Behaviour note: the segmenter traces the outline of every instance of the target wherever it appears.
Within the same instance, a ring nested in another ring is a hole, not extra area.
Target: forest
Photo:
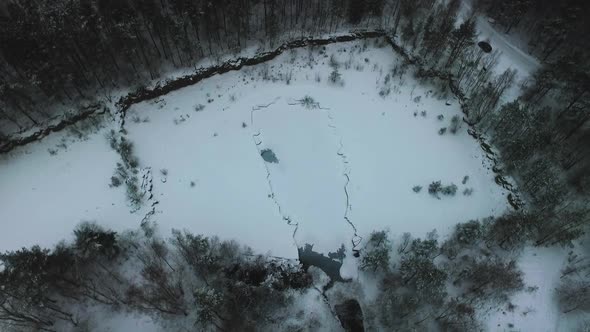
[[[451,237],[439,241],[435,232],[423,240],[406,234],[398,238],[383,230],[375,230],[361,252],[361,270],[379,281],[379,296],[365,311],[367,329],[408,330],[412,328],[447,331],[472,331],[480,327],[474,307],[507,302],[510,294],[526,288],[513,256],[525,246],[571,248],[585,238],[590,226],[590,48],[590,3],[582,0],[547,1],[515,0],[232,0],[8,0],[0,1],[0,144],[78,113],[99,100],[117,101],[123,91],[140,91],[177,70],[194,70],[205,61],[220,64],[226,55],[236,56],[253,49],[263,52],[295,39],[356,31],[377,31],[384,34],[413,67],[420,81],[436,82],[441,90],[458,96],[470,133],[497,151],[498,165],[494,171],[515,178],[523,204],[495,219],[459,221]],[[76,229],[73,243],[65,242],[51,249],[25,248],[0,255],[0,319],[24,330],[57,331],[63,322],[81,328],[83,324],[69,308],[78,304],[100,304],[112,308],[158,315],[173,330],[188,326],[221,331],[285,328],[279,324],[290,314],[296,293],[314,289],[312,272],[259,255],[237,243],[175,231],[169,239],[159,237],[149,224],[123,235],[88,223]],[[477,19],[488,19],[498,31],[523,39],[528,54],[539,59],[541,66],[529,77],[519,81],[517,71],[509,68],[496,74],[499,53],[478,47]],[[582,253],[571,251],[556,292],[561,312],[590,312],[590,247],[583,245]],[[129,265],[141,271],[142,283],[124,273]],[[289,328],[298,332],[304,325]],[[521,95],[512,95],[515,86]]]

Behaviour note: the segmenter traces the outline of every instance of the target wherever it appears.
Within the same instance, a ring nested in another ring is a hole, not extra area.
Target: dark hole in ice
[[[480,41],[478,44],[479,47],[486,53],[490,53],[492,51],[492,47],[489,43],[484,41]]]
[[[279,161],[275,154],[272,150],[268,149],[265,149],[261,151],[261,156],[264,160],[265,161],[271,163],[278,163]]]
[[[341,261],[333,259],[313,250],[313,245],[309,244],[305,244],[305,247],[298,248],[298,252],[299,260],[306,271],[310,266],[314,266],[319,268],[328,275],[331,281],[326,288],[330,288],[334,282],[347,282],[351,279],[344,279],[340,274],[340,269],[343,263]]]

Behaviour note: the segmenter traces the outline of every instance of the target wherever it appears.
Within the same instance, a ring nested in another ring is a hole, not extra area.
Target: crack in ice
[[[299,226],[299,223],[292,220],[290,216],[285,215],[281,205],[277,199],[275,193],[271,179],[271,175],[270,170],[265,160],[263,163],[267,174],[266,178],[268,186],[270,191],[269,198],[271,198],[276,206],[279,214],[285,222],[286,221],[289,226],[293,226],[294,230],[292,236],[295,245],[299,248],[296,238],[296,234]],[[267,104],[259,105],[252,107],[250,120],[250,124],[253,129],[254,126],[254,113],[261,110],[265,109],[276,103],[281,97],[277,97],[271,102]],[[259,146],[262,144],[262,134],[259,129],[257,133],[252,134],[252,138],[257,150],[260,156],[262,152]]]
[[[344,148],[343,139],[339,132],[337,126],[333,124],[334,119],[330,111],[330,108],[323,107],[317,102],[313,102],[312,107],[323,111],[326,113],[328,120],[328,127],[332,129],[334,136],[336,136],[339,142],[339,147],[336,153],[340,158],[344,167],[343,176],[345,177],[344,192],[346,198],[345,207],[343,218],[352,229],[354,234],[351,240],[353,252],[358,252],[357,246],[362,242],[362,237],[358,235],[358,232],[356,227],[349,217],[349,213],[351,209],[350,198],[348,190],[348,186],[350,182],[350,175],[351,171],[349,165],[346,155],[342,152]],[[292,101],[288,101],[287,104],[291,106],[305,106],[305,101],[302,99]]]

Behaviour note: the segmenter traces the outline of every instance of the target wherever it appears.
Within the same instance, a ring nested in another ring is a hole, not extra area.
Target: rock
[[[363,314],[360,305],[357,300],[353,299],[349,299],[335,306],[335,310],[338,317],[344,330],[348,332],[365,332],[364,327]]]

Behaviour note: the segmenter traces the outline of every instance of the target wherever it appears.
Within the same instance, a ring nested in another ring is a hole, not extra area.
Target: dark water
[[[261,151],[261,156],[266,162],[271,163],[278,163],[279,161],[275,154],[272,150],[268,149],[265,149]]]
[[[311,266],[314,266],[319,268],[328,275],[332,282],[346,282],[351,281],[341,277],[340,273],[340,269],[342,265],[342,261],[333,259],[320,253],[313,251],[313,245],[306,244],[304,248],[298,248],[298,252],[299,260],[305,269]]]

